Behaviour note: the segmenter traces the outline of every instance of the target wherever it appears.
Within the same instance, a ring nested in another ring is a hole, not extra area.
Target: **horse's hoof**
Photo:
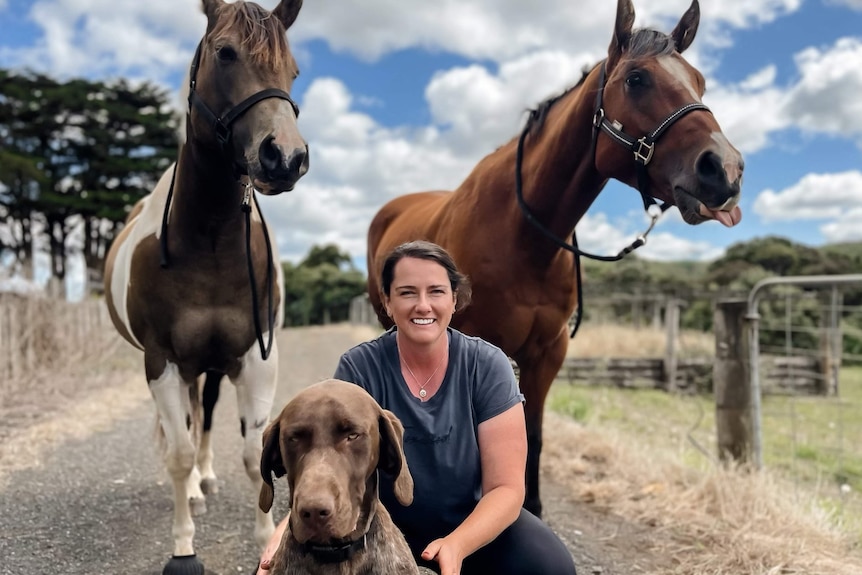
[[[203,564],[197,558],[195,554],[188,556],[173,556],[163,569],[162,575],[204,575],[205,572]]]
[[[206,478],[201,480],[200,486],[202,491],[206,495],[216,494],[218,491],[218,486],[216,478]]]
[[[205,515],[207,511],[207,507],[205,498],[200,498],[194,497],[189,499],[189,503],[191,515],[194,517]]]

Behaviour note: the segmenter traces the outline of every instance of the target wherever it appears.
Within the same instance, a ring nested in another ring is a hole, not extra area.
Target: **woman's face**
[[[417,344],[431,344],[446,332],[455,309],[455,295],[452,290],[446,269],[435,261],[406,257],[396,263],[389,297],[385,299],[386,308],[397,327],[400,335]]]

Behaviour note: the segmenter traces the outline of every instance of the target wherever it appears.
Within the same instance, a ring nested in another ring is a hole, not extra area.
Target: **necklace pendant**
[[[427,393],[425,389],[421,389],[419,392],[419,397],[424,399],[427,395]]]

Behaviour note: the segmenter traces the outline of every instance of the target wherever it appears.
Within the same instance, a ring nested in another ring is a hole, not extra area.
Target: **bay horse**
[[[256,493],[263,482],[259,471],[263,431],[269,420],[277,380],[278,350],[272,335],[281,324],[282,275],[274,239],[261,214],[255,194],[274,195],[291,190],[308,169],[308,148],[297,127],[298,108],[289,94],[298,70],[285,34],[297,17],[303,0],[282,0],[271,12],[250,1],[201,0],[208,23],[189,70],[185,133],[176,164],[167,170],[151,193],[135,205],[105,260],[105,297],[112,321],[123,338],[144,352],[144,367],[160,425],[166,466],[174,487],[173,555],[162,572],[169,575],[204,573],[193,546],[195,527],[191,514],[205,511],[204,491],[213,492],[216,486],[209,432],[220,380],[226,375],[235,386],[243,444],[242,461]],[[262,548],[274,531],[272,516],[256,507],[254,538]]]
[[[611,177],[640,190],[646,209],[659,200],[666,206],[676,205],[687,224],[716,220],[730,227],[742,218],[738,204],[744,163],[740,154],[727,140],[710,110],[700,101],[705,90],[704,76],[681,56],[694,39],[700,18],[698,1],[694,0],[670,35],[649,29],[633,29],[635,14],[631,0],[618,0],[615,25],[607,56],[562,95],[547,100],[531,112],[521,135],[484,157],[454,192],[434,191],[407,194],[389,201],[375,214],[368,232],[368,293],[383,326],[392,326],[382,307],[378,277],[384,257],[397,245],[412,239],[426,239],[446,248],[472,283],[472,304],[454,315],[453,327],[496,344],[518,364],[526,413],[528,444],[525,508],[540,516],[539,468],[544,400],[567,352],[567,325],[578,303],[580,270],[574,228]],[[645,241],[642,236],[629,250]]]

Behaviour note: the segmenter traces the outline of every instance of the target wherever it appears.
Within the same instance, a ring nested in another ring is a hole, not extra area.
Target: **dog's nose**
[[[335,503],[333,498],[325,496],[304,499],[297,507],[297,511],[302,521],[311,526],[318,527],[325,526],[332,518],[334,513]]]

